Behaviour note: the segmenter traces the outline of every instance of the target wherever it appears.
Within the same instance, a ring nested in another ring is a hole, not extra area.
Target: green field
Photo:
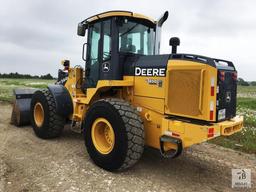
[[[243,97],[248,98],[256,98],[256,86],[238,86],[238,95],[236,95],[240,98],[245,98]]]
[[[1,79],[0,77],[0,100],[3,101],[11,102],[13,97],[13,89],[18,88],[23,88],[21,87],[28,88],[43,88],[47,87],[48,84],[54,83],[54,80],[50,80],[34,79],[11,79],[5,78],[7,79]]]
[[[231,148],[250,153],[256,153],[256,86],[249,86],[245,87],[239,86],[238,88],[237,111],[237,113],[243,115],[245,119],[244,127],[243,131],[240,132],[228,137],[219,137],[209,142],[211,142],[226,147]],[[0,79],[0,100],[3,101],[11,102],[13,97],[13,89],[18,87],[45,88],[49,84],[54,83],[54,80],[30,79]]]

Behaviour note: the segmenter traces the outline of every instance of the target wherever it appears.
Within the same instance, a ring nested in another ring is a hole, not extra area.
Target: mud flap
[[[22,126],[31,124],[30,123],[30,105],[32,97],[34,93],[37,89],[27,89],[17,88],[19,89],[14,89],[13,94],[14,92],[14,100],[12,113],[11,118],[11,124],[13,124],[17,126]]]
[[[68,91],[65,87],[66,86],[60,85],[48,85],[48,89],[51,93],[52,94],[56,104],[56,113],[61,116],[65,118],[66,118],[71,114],[73,113],[73,102],[71,97]]]

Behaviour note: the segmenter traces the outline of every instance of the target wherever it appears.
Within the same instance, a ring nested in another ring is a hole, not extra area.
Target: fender
[[[71,114],[73,113],[73,102],[71,97],[67,89],[62,85],[48,85],[48,88],[52,95],[53,95],[56,105],[56,113],[61,116],[66,118]]]

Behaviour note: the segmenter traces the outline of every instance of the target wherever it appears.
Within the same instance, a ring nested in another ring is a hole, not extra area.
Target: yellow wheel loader
[[[85,67],[78,65],[71,68],[68,60],[63,61],[64,70],[59,70],[59,75],[57,83],[42,90],[14,90],[16,100],[14,106],[13,121],[18,126],[31,123],[35,133],[39,137],[45,139],[55,138],[61,135],[64,125],[69,123],[72,130],[78,130],[83,133],[86,147],[91,159],[101,168],[111,171],[123,170],[132,166],[141,158],[145,145],[158,149],[163,156],[173,158],[179,156],[183,150],[194,144],[201,143],[219,136],[229,136],[241,130],[243,125],[243,117],[236,115],[236,104],[237,72],[232,62],[198,55],[177,53],[177,46],[181,43],[178,37],[171,38],[169,43],[172,47],[172,53],[163,55],[159,54],[161,34],[161,27],[168,17],[168,11],[157,21],[143,15],[126,11],[110,11],[95,15],[84,20],[78,24],[77,35],[86,37],[83,47],[82,57],[85,62]],[[27,116],[31,116],[29,122]]]

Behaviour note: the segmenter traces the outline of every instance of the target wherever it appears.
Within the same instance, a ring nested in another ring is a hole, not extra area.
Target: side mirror
[[[80,36],[85,36],[85,33],[87,28],[85,24],[81,23],[79,23],[77,29],[77,35]]]
[[[180,39],[177,37],[172,37],[169,41],[169,45],[172,46],[172,54],[176,54],[177,52],[177,46],[181,45],[180,44]]]

